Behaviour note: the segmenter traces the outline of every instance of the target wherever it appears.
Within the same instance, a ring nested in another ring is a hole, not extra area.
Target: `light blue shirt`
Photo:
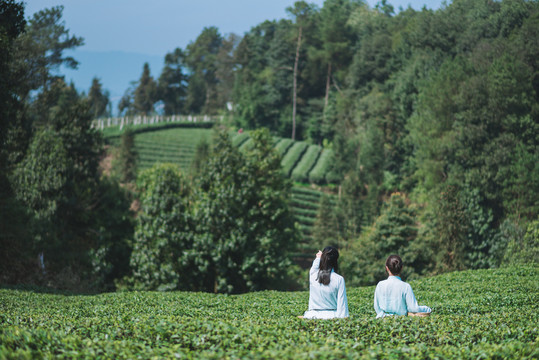
[[[331,317],[343,318],[349,316],[347,298],[344,278],[332,270],[330,276],[330,282],[327,286],[322,284],[317,281],[320,264],[320,258],[316,258],[313,262],[310,272],[310,286],[309,311],[332,311],[334,312]]]
[[[389,276],[387,280],[380,281],[377,285],[374,296],[374,308],[377,314],[376,318],[380,318],[389,315],[405,315],[409,312],[413,313],[422,312],[430,313],[431,309],[427,306],[420,306],[417,302],[411,287],[409,284],[401,280],[400,276]]]

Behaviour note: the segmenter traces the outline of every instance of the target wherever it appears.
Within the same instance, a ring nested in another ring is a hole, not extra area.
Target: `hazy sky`
[[[183,49],[200,34],[204,27],[216,26],[222,35],[233,33],[241,36],[255,26],[266,20],[288,18],[286,8],[293,5],[296,0],[48,0],[26,0],[25,15],[28,19],[37,11],[59,5],[64,5],[63,20],[70,33],[84,38],[84,45],[69,53],[80,63],[77,70],[59,69],[68,81],[73,81],[79,91],[88,91],[93,77],[98,77],[105,89],[109,90],[114,108],[131,81],[139,79],[144,62],[149,62],[152,75],[157,79],[163,66],[165,54],[179,47]],[[418,11],[424,6],[430,9],[439,9],[443,0],[389,0],[398,13],[399,6],[406,9],[409,5]],[[324,0],[307,0],[322,8]],[[372,8],[379,0],[367,0]]]
[[[286,18],[286,8],[293,5],[294,0],[128,0],[27,0],[25,14],[29,16],[41,9],[58,5],[64,5],[63,19],[72,33],[85,38],[85,45],[79,50],[92,51],[120,51],[163,56],[178,46],[183,48],[191,41],[195,40],[205,26],[216,26],[222,34],[235,33],[241,36],[252,27],[266,20]],[[405,8],[409,5],[419,10],[423,5],[436,10],[440,5],[442,0],[389,0],[397,12],[400,5]],[[311,0],[310,2],[322,7],[324,0]],[[378,0],[368,0],[369,6],[374,6]]]

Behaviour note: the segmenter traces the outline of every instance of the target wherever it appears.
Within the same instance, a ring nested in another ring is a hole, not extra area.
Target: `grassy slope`
[[[70,296],[0,289],[0,358],[82,357],[125,358],[241,358],[264,359],[352,358],[538,358],[539,289],[537,279],[539,267],[523,266],[505,269],[458,272],[411,282],[418,301],[433,307],[433,314],[427,318],[398,317],[376,320],[372,307],[373,287],[347,289],[351,317],[347,319],[323,321],[301,320],[295,317],[307,308],[308,292],[292,293],[269,291],[232,296],[179,292],[164,293],[150,292],[111,293],[92,296]]]
[[[204,140],[211,142],[211,130],[207,129],[185,128],[176,128],[174,129],[169,129],[152,132],[146,132],[135,135],[135,148],[139,155],[139,169],[145,169],[151,167],[157,162],[168,162],[178,164],[182,170],[187,171],[193,159],[198,143]]]

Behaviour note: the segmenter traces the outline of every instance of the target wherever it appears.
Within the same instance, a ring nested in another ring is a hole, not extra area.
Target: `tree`
[[[343,257],[345,258],[343,272],[350,283],[357,285],[373,285],[386,277],[384,266],[385,260],[389,255],[397,254],[407,261],[404,276],[409,276],[414,273],[421,274],[424,268],[426,261],[413,245],[417,235],[417,228],[414,210],[408,206],[406,197],[399,193],[394,193],[387,202],[383,210],[370,229],[366,232],[348,249],[344,252]]]
[[[180,114],[184,112],[185,106],[188,80],[188,76],[183,73],[185,64],[184,63],[185,54],[180,48],[176,48],[173,52],[165,54],[165,65],[158,80],[157,91],[159,100],[163,101],[165,115]]]
[[[98,78],[94,77],[88,95],[88,100],[90,107],[90,112],[94,119],[107,115],[107,107],[109,103],[109,95],[107,91],[102,91],[102,86]]]
[[[0,144],[1,148],[0,153],[0,173],[4,173],[4,160],[2,159],[5,155],[3,149],[8,127],[15,122],[16,114],[16,109],[18,106],[18,101],[16,100],[17,80],[12,71],[15,54],[14,44],[17,38],[23,31],[26,23],[23,14],[24,8],[22,3],[18,3],[13,0],[8,0],[0,3],[0,77],[2,80],[2,85],[0,88]]]
[[[36,134],[31,143],[27,154],[15,171],[12,182],[16,184],[15,191],[18,200],[25,204],[32,212],[32,232],[37,237],[33,242],[32,251],[36,256],[38,252],[44,252],[48,264],[56,262],[55,256],[65,253],[67,249],[62,249],[63,245],[62,237],[63,211],[69,199],[66,190],[68,180],[64,174],[68,173],[70,166],[68,155],[62,140],[53,129],[45,129]]]
[[[266,106],[266,97],[265,88],[272,88],[269,86],[264,87],[263,82],[267,82],[268,71],[264,71],[268,64],[268,58],[266,55],[275,30],[275,22],[266,21],[252,29],[243,37],[235,52],[235,60],[237,64],[236,81],[233,98],[237,108],[238,121],[238,125],[242,127],[253,128],[257,128],[261,126],[272,128],[273,123],[270,119],[274,118],[277,109]]]
[[[433,243],[436,256],[436,270],[440,272],[462,270],[466,267],[464,266],[466,235],[469,228],[469,223],[464,205],[459,195],[460,189],[454,185],[449,184],[445,184],[441,187],[437,203],[433,203],[434,211],[433,218],[430,223],[434,225]]]
[[[208,160],[210,152],[210,145],[206,139],[207,138],[202,138],[196,146],[194,155],[193,160],[190,166],[192,172],[195,176],[199,175],[204,168],[205,164]]]
[[[128,281],[134,289],[143,290],[163,290],[189,289],[199,281],[193,276],[194,270],[194,264],[189,263],[186,254],[192,247],[189,202],[190,187],[185,179],[176,166],[169,164],[161,164],[142,172],[137,179],[137,186],[140,196],[141,211],[137,218],[134,242],[130,263],[134,273]]]
[[[217,66],[216,59],[222,45],[223,40],[216,27],[205,27],[195,41],[188,44],[186,50],[185,63],[188,67],[190,71],[190,81],[187,89],[188,93],[188,110],[191,113],[197,113],[214,114],[218,109],[216,88],[218,81],[216,76]]]
[[[31,245],[31,234],[28,228],[29,217],[25,206],[15,198],[14,192],[9,180],[9,175],[12,170],[9,159],[13,153],[10,145],[14,133],[13,128],[17,128],[18,114],[21,104],[16,95],[18,87],[18,80],[13,73],[13,63],[15,59],[15,50],[14,45],[18,36],[22,33],[25,27],[24,12],[24,5],[13,0],[7,0],[0,2],[0,133],[0,249],[0,282],[7,283],[22,281],[29,272],[31,253],[29,249]]]
[[[129,87],[125,90],[124,94],[120,100],[118,104],[118,108],[119,114],[132,115],[137,114],[133,104],[134,100],[134,93],[137,86],[137,81],[131,81]]]
[[[329,195],[324,194],[321,198],[313,230],[313,237],[314,241],[313,248],[321,249],[329,244],[333,246],[339,247],[340,234],[338,232],[339,228],[335,212],[335,204]]]
[[[338,86],[338,84],[335,78],[335,72],[339,76],[339,71],[343,73],[351,58],[350,50],[354,41],[354,35],[348,22],[349,17],[355,7],[362,3],[351,0],[329,0],[325,2],[320,14],[321,21],[320,26],[320,35],[322,42],[322,48],[319,53],[327,67],[325,101],[325,108],[328,105],[330,88],[332,84]]]
[[[121,137],[120,146],[115,155],[115,158],[112,166],[115,173],[119,178],[120,181],[124,183],[130,183],[136,181],[138,155],[135,146],[135,133],[130,129],[128,129],[122,133]]]
[[[95,203],[94,208],[89,210],[92,220],[91,229],[96,235],[93,239],[91,248],[88,253],[90,268],[87,272],[92,282],[90,285],[93,290],[104,291],[114,291],[117,287],[116,283],[129,274],[130,269],[129,264],[132,248],[134,229],[134,219],[131,207],[133,195],[116,181],[104,176],[100,181],[96,190]]]
[[[154,103],[156,102],[157,94],[157,84],[153,78],[150,74],[150,69],[148,63],[145,63],[143,67],[143,71],[139,80],[137,86],[134,91],[133,98],[133,107],[136,113],[147,115],[151,114],[154,110]]]
[[[282,288],[290,266],[288,253],[297,241],[297,237],[287,203],[290,184],[281,176],[280,158],[273,149],[271,138],[266,130],[252,133],[253,147],[244,154],[233,146],[226,131],[220,131],[217,135],[211,155],[197,189],[194,222],[196,226],[193,248],[188,250],[196,270],[195,277],[199,280],[198,290],[235,293],[272,288]]]
[[[226,109],[227,103],[232,102],[236,76],[236,63],[234,55],[236,49],[241,39],[238,35],[232,33],[222,40],[222,44],[216,58],[216,70],[215,74],[217,79],[216,91],[217,95],[216,105],[217,109]]]
[[[288,7],[286,11],[296,18],[297,36],[297,43],[293,71],[293,99],[292,122],[292,133],[291,137],[294,141],[296,134],[296,119],[297,97],[297,83],[299,66],[300,52],[302,41],[302,36],[303,28],[308,20],[313,14],[315,10],[314,6],[303,1],[298,1],[294,3],[294,7]]]
[[[102,140],[97,130],[91,128],[91,117],[87,102],[79,96],[75,89],[60,80],[52,84],[50,93],[55,95],[53,104],[48,111],[47,123],[36,130],[28,151],[23,159],[17,166],[11,182],[18,199],[28,207],[34,220],[32,230],[35,237],[35,245],[31,250],[45,253],[45,263],[49,269],[49,274],[52,278],[67,269],[80,275],[91,268],[88,252],[94,244],[96,218],[90,215],[92,210],[97,206],[99,195],[98,189],[100,173],[98,169],[99,159],[102,149]]]
[[[32,90],[36,90],[46,86],[58,77],[53,74],[61,65],[75,69],[79,63],[71,56],[64,56],[64,51],[83,45],[83,38],[71,35],[68,30],[61,21],[64,6],[58,6],[36,12],[29,21],[25,32],[17,38],[15,46],[16,50],[15,55],[14,71],[18,85],[17,94],[22,100],[26,100]]]

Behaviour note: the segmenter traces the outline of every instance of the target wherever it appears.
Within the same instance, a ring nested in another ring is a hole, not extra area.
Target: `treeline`
[[[383,275],[372,270],[370,264],[395,252],[405,254],[411,274],[425,274],[469,268],[493,267],[537,251],[537,217],[539,206],[539,172],[538,163],[539,105],[538,54],[539,7],[536,1],[455,1],[435,11],[403,9],[396,14],[389,2],[382,1],[371,9],[364,1],[327,0],[321,8],[300,0],[287,10],[291,19],[262,22],[240,37],[223,37],[215,27],[207,28],[184,49],[177,49],[165,57],[165,68],[156,83],[155,101],[161,101],[166,111],[214,113],[229,112],[233,114],[233,125],[249,129],[268,128],[275,134],[309,141],[333,150],[334,155],[332,172],[339,183],[340,201],[335,207],[322,207],[318,223],[319,243],[334,243],[343,248],[350,260],[346,275],[361,284],[373,283]],[[147,70],[146,66],[134,94],[141,93]]]
[[[267,130],[252,132],[253,146],[246,152],[238,152],[225,128],[216,129],[214,142],[200,144],[190,172],[181,173],[174,165],[160,165],[138,173],[133,131],[124,131],[119,148],[112,152],[112,168],[106,165],[110,153],[105,150],[102,134],[91,126],[92,120],[107,110],[108,98],[96,79],[87,95],[79,92],[55,73],[59,65],[76,67],[76,61],[64,55],[64,51],[83,44],[83,40],[69,33],[62,21],[62,6],[37,12],[26,23],[23,3],[4,1],[0,4],[0,52],[2,86],[0,96],[0,284],[33,284],[76,291],[109,291],[119,289],[190,290],[234,293],[271,288],[285,288],[293,283],[288,276],[291,263],[288,253],[293,249],[297,235],[287,203],[291,183],[281,175],[280,158],[273,148],[273,139]]]
[[[87,94],[79,93],[72,84],[67,84],[61,76],[56,75],[59,66],[77,67],[75,59],[64,55],[64,51],[82,45],[84,40],[71,34],[62,23],[62,7],[41,10],[26,22],[23,3],[3,0],[0,4],[0,67],[1,71],[0,122],[0,283],[30,283],[82,290],[114,288],[114,278],[127,275],[129,268],[129,242],[133,233],[132,216],[129,211],[130,195],[117,181],[100,175],[99,162],[103,152],[103,141],[100,133],[91,129],[91,119],[106,108],[108,100],[98,81],[94,82],[94,89]]]
[[[224,36],[214,27],[204,29],[194,42],[165,56],[165,68],[156,81],[145,64],[141,78],[128,90],[119,105],[121,113],[150,114],[161,105],[165,114],[231,114],[231,126],[253,129],[266,128],[273,134],[307,141],[333,150],[331,176],[337,186],[326,189],[338,193],[338,202],[323,198],[314,233],[316,244],[334,244],[343,250],[343,272],[349,284],[372,284],[383,276],[378,265],[391,252],[404,256],[409,277],[469,268],[482,268],[537,259],[539,236],[538,104],[539,8],[537,1],[456,1],[436,11],[405,9],[397,13],[385,0],[372,9],[360,0],[326,0],[322,9],[300,0],[288,9],[290,19],[262,22],[242,36]],[[258,144],[246,154],[237,152],[222,133],[213,146],[201,144],[192,174],[178,174],[167,166],[137,175],[133,168],[132,138],[126,133],[117,159],[119,175],[108,176],[98,167],[104,144],[100,133],[90,127],[91,120],[111,111],[108,97],[96,78],[87,94],[78,92],[55,73],[59,65],[75,67],[76,61],[62,53],[83,43],[83,39],[70,34],[61,21],[62,7],[39,11],[26,24],[23,5],[13,0],[0,2],[0,116],[0,207],[1,283],[39,282],[61,287],[71,282],[85,288],[113,290],[117,287],[238,292],[278,286],[290,269],[286,260],[297,234],[288,222],[287,194],[290,184],[275,175],[282,173],[267,144],[268,133],[257,134]]]

